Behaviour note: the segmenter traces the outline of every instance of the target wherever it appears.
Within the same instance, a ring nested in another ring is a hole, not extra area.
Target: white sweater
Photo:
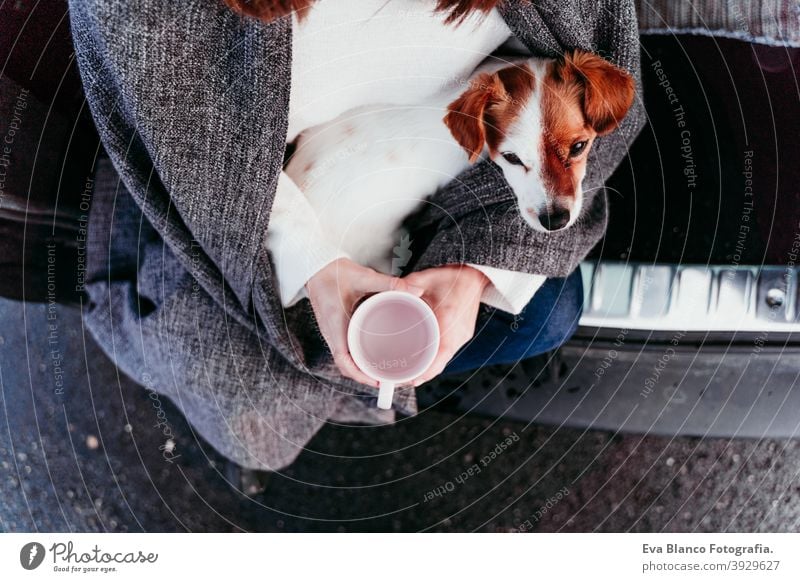
[[[302,21],[294,21],[291,91],[287,141],[291,142],[304,130],[328,121],[353,108],[375,104],[419,104],[438,92],[448,80],[468,77],[480,62],[511,37],[511,32],[496,10],[487,15],[474,15],[459,26],[445,24],[443,15],[432,11],[434,3],[428,0],[429,8],[424,10],[420,0],[360,0],[353,2],[318,0]],[[318,271],[335,259],[348,256],[322,236],[319,220],[301,191],[283,171],[279,179],[267,234],[267,243],[275,265],[282,305],[289,307],[305,296],[305,283]],[[516,314],[526,305],[546,277],[471,264],[491,280],[482,297],[482,303]]]

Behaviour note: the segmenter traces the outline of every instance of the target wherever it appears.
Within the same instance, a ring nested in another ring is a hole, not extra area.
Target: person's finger
[[[319,306],[316,314],[320,329],[333,354],[346,349],[347,333],[347,318],[342,309],[341,305],[335,304],[324,304]]]
[[[427,370],[414,381],[413,385],[416,387],[431,380],[440,374],[446,367],[460,349],[471,340],[474,334],[474,326],[470,329],[465,329],[462,323],[446,318],[442,318],[437,312],[437,318],[439,322],[442,333],[440,341],[439,350],[436,357]]]
[[[403,279],[399,279],[396,285],[395,290],[404,291],[412,294],[418,297],[421,297],[425,294],[426,290],[424,287],[411,284],[411,283]]]
[[[412,287],[425,290],[429,285],[431,283],[430,278],[426,275],[426,271],[422,271],[420,272],[415,272],[405,276],[401,280],[405,283],[410,287]]]
[[[348,353],[347,338],[347,327],[346,318],[339,307],[329,306],[325,312],[321,310],[319,320],[321,320],[320,330],[335,360],[338,354],[344,353]]]
[[[420,377],[413,381],[413,387],[418,387],[432,380],[444,371],[450,358],[449,357],[436,362]]]
[[[447,345],[440,345],[440,349],[436,357],[427,370],[413,382],[413,386],[416,387],[431,380],[440,374],[446,367],[449,362],[455,354],[457,350],[453,349]]]
[[[360,383],[372,386],[378,386],[377,382],[366,375],[357,367],[350,354],[347,339],[347,331],[348,317],[343,313],[337,309],[336,315],[325,318],[325,324],[321,329],[322,334],[333,356],[335,364],[342,375]]]
[[[405,291],[421,296],[425,289],[419,287],[415,287],[399,277],[387,275],[370,270],[357,278],[357,290],[363,293],[378,292],[396,290]]]

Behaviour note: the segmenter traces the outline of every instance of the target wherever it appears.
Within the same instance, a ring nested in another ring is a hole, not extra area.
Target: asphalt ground
[[[122,376],[83,331],[77,310],[58,306],[58,340],[50,344],[47,307],[1,300],[0,309],[0,385],[0,530],[7,532],[180,531],[648,531],[797,531],[800,520],[800,444],[791,440],[673,438],[527,425],[523,422],[458,415],[428,410],[387,427],[325,426],[291,467],[273,476],[265,494],[249,498],[238,494],[224,478],[225,460],[196,434],[173,405]],[[166,442],[158,419],[167,419],[174,438]]]

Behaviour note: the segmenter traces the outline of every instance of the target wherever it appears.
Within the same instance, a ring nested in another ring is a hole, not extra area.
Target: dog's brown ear
[[[469,88],[447,107],[448,111],[444,118],[444,122],[459,145],[466,149],[471,164],[480,156],[486,141],[486,127],[484,117],[485,110],[502,90],[503,86],[497,74],[482,73],[471,80]]]
[[[630,74],[595,54],[580,50],[575,50],[565,54],[560,64],[562,68],[561,77],[567,79],[574,74],[584,87],[583,110],[587,121],[599,135],[607,134],[616,128],[627,113],[633,102],[635,91],[634,81]]]

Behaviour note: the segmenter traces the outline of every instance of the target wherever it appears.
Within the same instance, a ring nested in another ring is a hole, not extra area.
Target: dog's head
[[[554,60],[532,58],[490,73],[481,73],[471,80],[468,89],[449,105],[444,121],[456,140],[467,152],[473,163],[487,147],[491,158],[502,170],[507,181],[516,195],[522,217],[535,229],[545,231],[561,230],[572,225],[578,217],[583,204],[582,181],[585,175],[587,155],[596,137],[611,132],[621,121],[631,106],[634,96],[634,82],[629,74],[595,54],[577,50]]]

